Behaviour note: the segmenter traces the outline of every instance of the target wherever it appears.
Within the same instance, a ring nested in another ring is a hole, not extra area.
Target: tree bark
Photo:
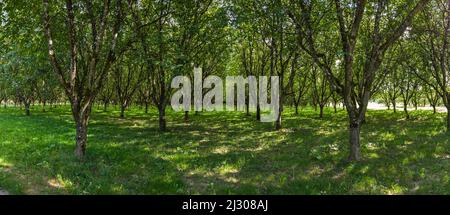
[[[259,104],[257,105],[256,116],[256,120],[259,121],[261,120],[261,110]]]
[[[249,104],[247,102],[246,107],[246,116],[250,116]]]
[[[392,101],[393,107],[393,112],[396,113],[396,109],[397,111],[396,106],[396,101],[394,101],[396,100]]]
[[[161,132],[165,132],[167,129],[166,124],[166,120],[165,107],[162,105],[161,104],[158,108],[159,112],[159,128]]]
[[[105,112],[107,112],[108,104],[108,102],[106,101],[104,101],[104,105],[103,110]]]
[[[409,113],[407,109],[407,105],[408,104],[404,103],[404,110],[406,117],[406,119],[410,119]]]
[[[279,113],[275,122],[275,130],[280,130],[282,127],[281,117],[283,110],[283,106],[281,102],[280,103],[279,108]],[[282,101],[282,98],[280,98],[280,102],[281,101]]]
[[[324,106],[322,105],[319,106],[320,109],[320,113],[319,116],[321,120],[323,118],[323,114]]]
[[[450,108],[447,108],[447,132],[450,132]]]
[[[189,121],[189,111],[185,111],[184,116],[184,121],[187,122]]]
[[[79,118],[81,119],[76,119],[76,141],[75,156],[80,159],[82,159],[85,155],[86,151],[87,139],[87,120],[83,118],[86,118],[84,117]]]
[[[357,161],[361,160],[360,143],[360,129],[361,127],[359,123],[350,122],[350,154],[348,160],[351,161]]]
[[[120,114],[120,118],[124,118],[126,116],[124,114],[125,110],[125,106],[121,105]]]
[[[24,102],[25,108],[26,116],[30,116],[30,102]]]

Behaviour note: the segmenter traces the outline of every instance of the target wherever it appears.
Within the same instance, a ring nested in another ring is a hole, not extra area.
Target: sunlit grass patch
[[[251,117],[239,112],[208,112],[189,115],[189,122],[185,122],[183,113],[167,112],[169,132],[163,133],[158,132],[157,111],[153,109],[147,114],[138,107],[127,111],[125,119],[120,119],[118,109],[114,106],[107,112],[95,109],[90,123],[87,156],[83,163],[73,157],[75,130],[68,107],[59,107],[42,114],[37,107],[28,118],[19,109],[0,109],[0,186],[11,193],[40,194],[362,194],[450,194],[449,176],[450,162],[450,135],[446,133],[442,114],[434,115],[429,111],[411,112],[411,120],[405,120],[401,112],[396,114],[389,111],[369,111],[361,135],[361,142],[364,159],[359,163],[344,163],[348,152],[347,114],[342,109],[335,114],[332,109],[325,109],[324,118],[320,119],[317,111],[311,108],[304,108],[295,116],[292,109],[286,108],[282,130],[275,131],[272,124],[257,122],[253,113]]]

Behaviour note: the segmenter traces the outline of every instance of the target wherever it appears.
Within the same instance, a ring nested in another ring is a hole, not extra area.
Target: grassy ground
[[[426,111],[412,112],[412,120],[405,120],[402,114],[385,111],[369,111],[366,124],[362,131],[362,137],[364,161],[350,164],[343,162],[347,154],[347,131],[346,114],[341,110],[337,115],[326,109],[324,119],[318,119],[318,114],[311,109],[302,110],[300,116],[295,116],[289,111],[283,116],[285,130],[273,131],[271,124],[258,122],[242,113],[202,113],[196,116],[191,115],[190,123],[183,122],[183,113],[169,113],[168,126],[172,131],[165,133],[158,133],[156,112],[145,114],[139,108],[128,111],[126,119],[120,119],[118,111],[103,112],[95,111],[91,119],[86,161],[80,162],[73,157],[74,141],[74,128],[68,108],[57,108],[43,114],[37,107],[28,118],[21,111],[11,108],[0,110],[0,189],[4,189],[13,194],[430,194],[450,194],[450,135],[446,134],[442,115]]]

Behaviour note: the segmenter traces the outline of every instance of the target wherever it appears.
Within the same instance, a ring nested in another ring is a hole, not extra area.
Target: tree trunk
[[[406,119],[410,119],[410,117],[407,109],[407,105],[408,104],[404,103],[404,111],[406,115]]]
[[[107,112],[108,102],[106,101],[104,101],[104,105],[103,110],[105,112]]]
[[[397,109],[396,108],[396,102],[394,101],[392,102],[393,106],[393,111],[395,114]]]
[[[44,99],[43,104],[43,112],[46,112],[46,101]]]
[[[295,115],[298,115],[299,114],[298,109],[298,104],[295,104]]]
[[[447,108],[447,132],[450,132],[450,108]]]
[[[275,130],[280,130],[282,127],[281,117],[283,109],[283,106],[281,102],[282,102],[281,97],[280,100],[281,101],[279,107],[279,113],[276,120],[275,125]]]
[[[282,128],[281,119],[281,114],[280,112],[279,116],[278,116],[276,121],[275,122],[275,130],[280,130]]]
[[[320,113],[319,116],[321,120],[323,117],[323,112],[324,106],[322,105],[319,106],[320,110]]]
[[[351,161],[357,161],[361,160],[360,143],[360,127],[361,127],[359,123],[356,123],[350,122],[350,154],[348,160]]]
[[[184,116],[184,121],[187,122],[189,121],[189,111],[185,111]]]
[[[436,105],[432,105],[433,110],[433,114],[436,114]]]
[[[159,128],[161,132],[165,132],[167,129],[166,124],[166,120],[165,109],[164,105],[159,105],[158,109],[159,111]]]
[[[30,116],[30,102],[25,102],[24,106],[25,104],[25,108],[26,116]]]
[[[256,116],[256,120],[259,121],[261,120],[261,112],[259,104],[257,105]]]
[[[280,117],[277,118],[280,118],[276,120],[275,125],[275,130],[280,130],[282,127],[281,121]]]
[[[148,114],[149,106],[148,102],[145,102],[145,114]]]
[[[125,106],[123,105],[121,105],[120,114],[120,118],[124,118],[126,116],[124,114],[125,110]]]
[[[246,107],[246,116],[250,116],[249,104],[247,102]]]
[[[76,119],[76,141],[75,156],[80,159],[84,158],[86,152],[87,138],[87,121],[85,117],[83,116],[79,118],[81,119]]]

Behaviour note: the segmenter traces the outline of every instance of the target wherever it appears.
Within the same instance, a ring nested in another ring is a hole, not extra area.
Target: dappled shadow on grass
[[[73,157],[74,141],[74,131],[73,124],[70,119],[61,119],[52,115],[34,113],[31,117],[26,117],[19,114],[1,115],[2,123],[0,128],[4,131],[0,137],[1,147],[0,158],[9,164],[8,169],[2,167],[1,171],[7,175],[9,181],[15,180],[17,184],[22,184],[22,190],[15,193],[25,192],[30,194],[45,193],[65,193],[86,194],[103,193],[107,194],[122,193],[179,193],[183,184],[176,170],[171,164],[151,154],[142,147],[136,147],[133,141],[145,141],[146,136],[131,133],[125,134],[127,129],[121,130],[99,125],[91,124],[89,134],[88,153],[86,158],[82,163]],[[131,143],[126,143],[126,139],[116,138],[127,135]],[[116,139],[120,141],[121,145],[117,145]]]
[[[253,137],[253,143],[264,142],[266,147],[249,152],[237,149],[235,154],[230,144],[222,145],[221,154],[207,154],[197,159],[207,164],[200,165],[195,162],[186,168],[193,177],[189,177],[189,181],[195,192],[204,193],[310,194],[362,193],[385,194],[420,193],[449,193],[448,169],[450,164],[448,159],[449,151],[448,134],[435,131],[442,127],[433,117],[422,119],[423,127],[417,127],[413,122],[406,124],[402,121],[370,120],[379,117],[384,118],[387,113],[381,112],[373,112],[363,129],[362,138],[363,153],[366,157],[362,162],[349,164],[342,162],[347,154],[347,132],[345,123],[330,123],[329,119],[317,120],[308,116],[304,119],[293,120],[285,119],[286,130],[274,133],[265,137]],[[387,131],[394,133],[406,133],[402,136],[393,136],[391,141],[382,136]],[[341,121],[345,122],[345,116],[338,117]],[[304,124],[299,123],[303,120]]]
[[[128,111],[126,119],[119,119],[116,109],[106,113],[96,110],[93,114],[89,128],[88,156],[84,162],[77,161],[73,156],[74,140],[74,129],[70,114],[66,109],[56,109],[48,113],[35,113],[29,118],[13,111],[1,112],[0,130],[5,131],[0,137],[0,165],[0,171],[6,172],[0,182],[8,181],[8,186],[12,187],[11,180],[21,185],[17,192],[35,193],[119,194],[316,194],[372,193],[377,194],[428,193],[449,194],[449,135],[443,132],[442,116],[423,112],[412,112],[412,120],[405,121],[402,115],[384,111],[370,111],[362,131],[362,148],[365,159],[359,163],[342,163],[347,154],[347,119],[344,110],[335,114],[327,108],[323,119],[318,118],[318,113],[310,109],[303,110],[297,117],[289,109],[283,116],[284,129],[274,132],[272,123],[257,122],[254,115],[248,117],[243,113],[231,113],[227,112],[190,114],[189,122],[183,122],[183,113],[168,112],[168,122],[169,132],[161,133],[157,126],[157,112],[153,109],[148,115],[138,108]]]

